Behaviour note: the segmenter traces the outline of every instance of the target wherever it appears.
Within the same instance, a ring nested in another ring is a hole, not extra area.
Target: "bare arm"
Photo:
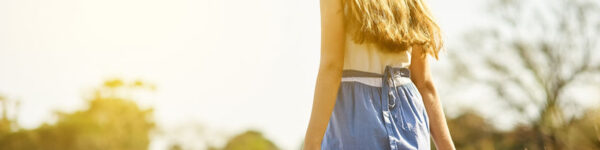
[[[422,49],[419,47],[414,47],[412,51],[412,58],[410,67],[411,73],[411,78],[417,87],[422,97],[429,118],[430,124],[430,131],[437,149],[440,150],[454,150],[455,148],[447,125],[445,116],[443,111],[442,106],[432,80],[429,67],[427,60],[427,57],[422,57]]]
[[[309,150],[316,150],[320,149],[321,143],[333,110],[342,75],[343,65],[343,60],[345,45],[345,31],[343,21],[343,9],[341,0],[320,0],[321,22],[321,54],[319,70],[317,78],[311,115],[305,138],[304,149]]]

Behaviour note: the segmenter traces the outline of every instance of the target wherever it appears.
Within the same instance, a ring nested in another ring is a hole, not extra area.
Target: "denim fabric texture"
[[[430,150],[430,141],[429,122],[421,96],[416,87],[410,79],[410,72],[408,68],[398,67],[394,67],[387,65],[383,74],[374,73],[354,70],[344,70],[343,75],[335,105],[321,145],[322,150]]]

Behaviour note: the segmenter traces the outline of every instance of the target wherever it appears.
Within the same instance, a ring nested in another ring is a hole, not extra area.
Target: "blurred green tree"
[[[584,112],[583,106],[575,102],[574,95],[583,94],[578,88],[600,88],[600,82],[596,77],[600,75],[600,63],[591,58],[595,56],[594,50],[599,50],[600,36],[600,7],[598,1],[588,0],[552,0],[543,2],[528,0],[496,0],[490,9],[498,17],[493,21],[495,26],[473,31],[467,34],[464,42],[467,46],[464,51],[448,53],[455,63],[455,71],[458,77],[464,77],[469,82],[483,83],[495,89],[497,97],[510,106],[505,110],[516,112],[518,119],[525,120],[523,124],[516,126],[510,133],[500,134],[495,147],[499,149],[526,149],[535,150],[542,149],[549,150],[579,148],[584,144],[586,149],[600,149],[596,146],[600,143],[598,121],[592,121],[588,118],[579,118],[576,114]],[[476,68],[481,63],[485,69]],[[456,144],[463,142],[458,140],[467,140],[458,138]],[[512,114],[506,111],[501,114]],[[481,57],[476,60],[473,56]],[[573,91],[580,92],[573,95]],[[487,74],[480,71],[488,71]],[[454,132],[453,134],[463,134]]]
[[[596,150],[600,149],[600,108],[595,109],[591,109],[585,112],[583,116],[579,118],[576,118],[568,122],[569,124],[564,128],[560,130],[558,134],[560,138],[565,144],[565,149],[582,150]]]
[[[120,79],[106,81],[104,85],[94,91],[94,95],[89,100],[87,109],[70,113],[64,112],[57,112],[58,120],[53,124],[45,124],[35,129],[19,129],[19,131],[0,134],[0,149],[23,150],[37,150],[39,149],[50,150],[141,150],[148,149],[150,140],[149,135],[155,125],[152,117],[153,109],[141,109],[133,100],[122,98],[117,91],[122,90],[130,90],[133,88],[142,88],[143,83],[137,81],[126,87]],[[118,86],[112,83],[122,83]]]
[[[0,95],[0,106],[1,112],[0,117],[0,136],[4,135],[9,134],[15,129],[17,125],[18,111],[16,111],[19,107],[19,101],[9,99],[2,95]],[[9,116],[9,108],[14,108],[13,111],[15,111],[13,117]]]
[[[223,149],[226,150],[278,150],[279,148],[272,142],[263,136],[260,132],[252,130],[250,130],[235,136],[229,140]]]
[[[471,111],[468,111],[455,118],[449,119],[448,122],[448,126],[451,131],[453,131],[452,134],[453,140],[454,138],[456,148],[462,150],[484,150],[493,149],[494,147],[493,143],[494,143],[493,138],[495,131],[493,127],[480,116],[478,114]],[[434,146],[432,143],[432,149]]]

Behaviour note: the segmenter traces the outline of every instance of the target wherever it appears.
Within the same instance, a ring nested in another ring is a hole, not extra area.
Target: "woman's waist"
[[[410,72],[407,67],[386,65],[384,68],[382,73],[353,69],[344,69],[342,75],[342,82],[357,82],[365,84],[372,86],[381,87],[385,80],[386,81],[391,84],[391,80],[396,85],[403,85],[408,83],[412,83],[410,76]]]
[[[352,70],[366,72],[380,74],[384,74],[386,66],[391,66],[395,68],[408,68],[411,64],[407,62],[394,62],[396,63],[390,62],[372,62],[364,61],[362,62],[355,63],[351,62],[344,62],[343,70]]]

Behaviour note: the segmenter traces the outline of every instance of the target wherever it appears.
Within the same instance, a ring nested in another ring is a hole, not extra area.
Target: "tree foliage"
[[[578,90],[584,88],[600,88],[600,81],[596,77],[600,75],[600,62],[594,61],[600,40],[600,8],[599,3],[592,0],[551,0],[542,2],[530,0],[498,0],[490,9],[495,16],[494,26],[470,31],[465,38],[466,47],[464,51],[449,53],[454,59],[457,76],[463,77],[467,82],[484,84],[495,90],[497,98],[507,104],[504,112],[500,115],[517,114],[516,118],[522,121],[513,130],[505,132],[492,132],[494,136],[484,135],[492,139],[495,149],[527,149],[534,150],[543,149],[547,150],[564,149],[600,149],[599,121],[592,118],[599,117],[592,111],[585,111],[586,107],[576,101],[576,95],[589,94]],[[459,147],[463,140],[475,138],[483,133],[471,133],[471,130],[480,131],[480,127],[470,125],[466,122],[456,122],[474,129],[454,129]],[[587,97],[587,100],[598,100],[598,98]],[[474,149],[488,149],[484,147],[478,147]],[[463,139],[462,133],[468,138]],[[576,115],[586,113],[582,116]]]
[[[44,124],[37,128],[33,129],[18,129],[4,130],[0,135],[0,149],[36,150],[40,149],[49,150],[104,150],[108,149],[115,150],[140,150],[147,149],[150,141],[149,134],[154,127],[154,123],[152,117],[152,109],[141,109],[135,102],[130,99],[126,99],[121,96],[114,94],[116,90],[123,90],[113,86],[107,86],[110,84],[106,84],[96,90],[94,96],[87,101],[89,105],[87,109],[74,112],[60,112],[56,113],[58,119],[54,124]],[[111,83],[122,82],[121,80],[110,80],[105,83]]]
[[[235,136],[229,140],[223,149],[226,150],[278,150],[279,148],[272,142],[263,136],[260,132],[252,130],[250,130]]]

